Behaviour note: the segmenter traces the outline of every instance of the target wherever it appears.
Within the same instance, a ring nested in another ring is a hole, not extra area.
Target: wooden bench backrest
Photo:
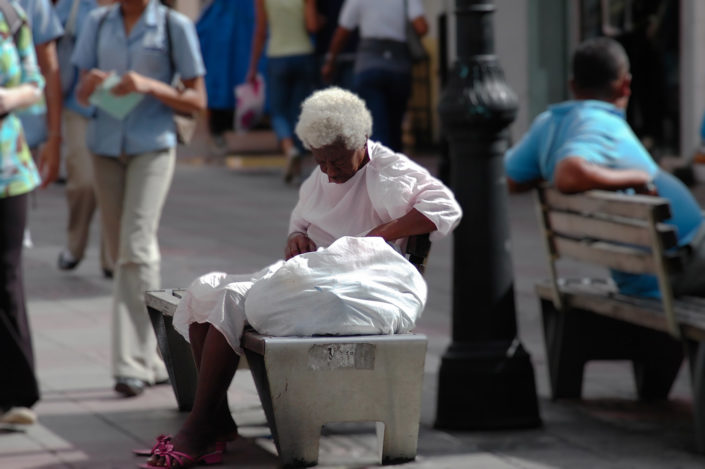
[[[653,274],[657,276],[662,296],[662,301],[671,334],[678,335],[678,329],[673,309],[673,299],[668,272],[680,269],[680,258],[667,250],[677,246],[677,235],[675,227],[662,223],[671,216],[668,200],[660,197],[630,195],[606,191],[590,191],[582,194],[566,195],[546,186],[537,189],[539,216],[549,258],[549,267],[554,294],[553,302],[559,310],[563,306],[559,288],[555,260],[564,257],[635,274]]]

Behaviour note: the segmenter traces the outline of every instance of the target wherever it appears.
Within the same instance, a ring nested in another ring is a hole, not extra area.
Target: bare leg
[[[221,408],[216,412],[216,416],[212,422],[218,431],[218,440],[225,441],[233,441],[237,436],[238,432],[237,425],[231,415],[226,391],[222,401]],[[189,329],[189,337],[197,369],[200,370],[203,353],[203,348],[209,331],[213,327],[208,323],[192,323]]]
[[[285,171],[284,178],[285,182],[289,183],[293,181],[294,178],[299,176],[301,171],[301,158],[292,138],[285,138],[281,140],[282,150],[287,159],[287,165]]]
[[[196,352],[195,358],[200,355],[198,380],[194,406],[186,420],[179,431],[173,439],[174,449],[196,457],[207,452],[220,435],[223,408],[227,391],[234,376],[240,358],[232,349],[223,336],[216,328],[208,326],[205,334],[200,330],[196,330],[195,334],[189,334],[198,336],[193,349],[200,349],[200,353]],[[163,458],[154,455],[151,459],[151,465],[164,465]],[[199,343],[201,336],[203,340]]]

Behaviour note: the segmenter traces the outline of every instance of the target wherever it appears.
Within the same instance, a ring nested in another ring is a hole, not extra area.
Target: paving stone
[[[544,427],[531,430],[483,432],[447,432],[434,428],[438,367],[450,341],[452,238],[434,243],[426,275],[430,299],[417,329],[429,337],[423,392],[419,453],[416,460],[401,468],[481,468],[496,469],[705,467],[705,458],[693,451],[690,384],[686,367],[679,375],[670,400],[663,403],[637,403],[629,363],[599,362],[588,364],[583,400],[550,401],[540,315],[532,284],[547,274],[531,194],[509,198],[518,328],[534,365]],[[176,431],[187,415],[177,411],[175,398],[169,386],[150,387],[137,399],[121,399],[112,390],[109,341],[112,283],[102,277],[98,262],[98,228],[94,225],[88,254],[75,271],[59,272],[55,260],[64,243],[65,203],[63,186],[52,186],[38,195],[38,206],[29,213],[35,247],[25,251],[25,277],[43,400],[36,406],[40,422],[20,433],[0,433],[0,468],[132,468],[139,459],[131,456],[131,449],[151,445],[156,434]],[[296,200],[296,188],[283,185],[276,170],[246,173],[219,166],[178,165],[160,228],[163,286],[185,286],[198,275],[215,270],[244,273],[254,271],[280,257],[289,214]],[[231,409],[244,437],[231,445],[223,467],[278,468],[276,453],[252,379],[246,368],[239,370],[228,394]],[[375,466],[378,457],[373,425],[334,425],[322,429],[320,461],[323,468],[357,468]],[[705,201],[705,187],[694,188],[698,199]]]

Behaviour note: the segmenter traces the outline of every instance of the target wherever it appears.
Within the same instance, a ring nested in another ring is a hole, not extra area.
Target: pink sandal
[[[141,464],[138,467],[142,469],[165,468],[186,468],[198,465],[208,465],[221,464],[223,461],[223,452],[216,449],[212,452],[203,455],[197,458],[189,455],[183,452],[174,450],[173,444],[169,442],[165,442],[161,447],[155,450],[154,456],[159,456],[164,458],[164,465],[155,466],[149,463]]]
[[[170,435],[161,434],[156,437],[156,442],[154,446],[150,449],[145,448],[139,449],[133,449],[132,451],[134,455],[142,457],[151,457],[155,452],[159,448],[164,444],[169,442],[173,436]]]
[[[150,449],[145,448],[141,449],[133,449],[132,451],[135,456],[144,457],[150,457],[155,454],[156,450],[162,447],[165,443],[169,443],[173,437],[171,435],[167,435],[161,434],[156,439],[157,441],[154,446]],[[213,453],[220,452],[225,453],[227,449],[227,441],[216,441]]]

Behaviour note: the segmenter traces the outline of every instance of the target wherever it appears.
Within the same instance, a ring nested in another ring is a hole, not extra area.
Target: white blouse
[[[390,39],[402,42],[406,42],[406,22],[424,15],[424,9],[421,0],[407,0],[406,15],[404,15],[404,0],[345,0],[338,18],[338,24],[350,31],[359,27],[360,38]]]
[[[368,141],[368,153],[370,161],[349,180],[342,184],[330,183],[327,176],[317,167],[301,186],[298,202],[291,215],[289,233],[297,231],[306,233],[317,247],[326,247],[342,236],[364,236],[375,227],[403,216],[414,208],[431,220],[437,228],[429,237],[433,241],[442,238],[453,230],[460,220],[462,212],[451,191],[425,169],[401,154],[396,153],[379,143]]]

